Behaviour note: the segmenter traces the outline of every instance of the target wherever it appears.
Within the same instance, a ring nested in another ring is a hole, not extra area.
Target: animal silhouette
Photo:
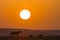
[[[14,37],[19,36],[19,33],[20,35],[21,31],[16,31],[14,32],[15,31],[11,32],[10,37]]]
[[[45,36],[43,34],[39,34],[38,37],[39,40],[43,40],[43,36]]]

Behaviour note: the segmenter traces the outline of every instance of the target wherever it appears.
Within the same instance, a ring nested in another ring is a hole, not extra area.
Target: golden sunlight
[[[30,11],[25,9],[24,9],[20,11],[20,18],[24,20],[28,20],[31,16]]]

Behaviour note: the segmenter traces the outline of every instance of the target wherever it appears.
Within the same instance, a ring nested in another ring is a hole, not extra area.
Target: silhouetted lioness
[[[22,32],[20,31],[13,31],[12,33],[11,31],[10,37],[13,36],[11,37],[15,36],[13,37],[18,36],[20,36],[18,35]]]

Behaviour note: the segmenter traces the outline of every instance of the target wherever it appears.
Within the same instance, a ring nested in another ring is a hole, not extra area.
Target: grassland
[[[42,38],[36,37],[38,36],[30,37],[13,37],[3,36],[5,37],[0,37],[0,40],[60,40],[60,36],[46,36]]]

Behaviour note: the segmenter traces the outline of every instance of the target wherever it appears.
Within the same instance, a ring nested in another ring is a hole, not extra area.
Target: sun
[[[24,20],[28,20],[31,16],[31,14],[29,10],[25,9],[24,9],[20,11],[20,18]]]

